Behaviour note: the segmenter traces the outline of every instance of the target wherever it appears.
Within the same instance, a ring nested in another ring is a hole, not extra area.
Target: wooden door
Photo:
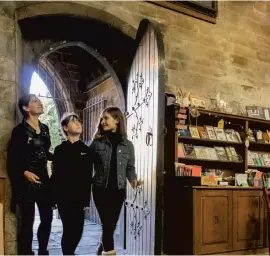
[[[217,190],[196,190],[194,194],[195,198],[194,204],[195,202],[194,211],[194,224],[195,254],[204,254],[221,252],[228,251],[232,250],[232,230],[231,232],[232,224],[232,191],[228,190]]]
[[[164,70],[162,56],[163,50],[158,31],[149,21],[143,20],[140,24],[137,36],[137,49],[130,72],[128,84],[127,103],[127,124],[128,138],[133,142],[135,150],[135,165],[138,178],[144,180],[144,185],[135,191],[129,186],[127,188],[127,196],[125,204],[126,208],[126,249],[129,254],[134,255],[147,255],[160,254],[162,224],[161,219],[162,189],[163,165],[163,143],[164,139],[163,135],[164,123],[164,86],[163,82],[164,74]]]
[[[233,249],[236,250],[252,248],[256,248],[263,245],[264,208],[263,206],[262,191],[258,190],[247,190],[243,191],[237,190],[239,191],[233,191]]]

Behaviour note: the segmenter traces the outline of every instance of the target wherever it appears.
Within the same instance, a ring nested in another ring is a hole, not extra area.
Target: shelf
[[[214,145],[212,144],[221,145],[244,145],[244,143],[240,142],[233,142],[217,140],[203,139],[199,138],[187,137],[178,137],[178,142],[181,142],[189,144],[198,143],[205,145]]]
[[[248,168],[251,169],[269,169],[270,171],[270,166],[262,166],[248,165]]]
[[[270,143],[259,142],[255,142],[251,141],[249,142],[250,146],[263,146],[267,147],[268,146],[270,150]]]
[[[254,118],[242,115],[235,115],[233,114],[220,112],[214,111],[198,108],[199,113],[202,115],[211,115],[226,118],[240,120],[254,122],[266,124],[270,125],[270,120],[269,120]],[[177,120],[177,117],[176,118]]]
[[[216,160],[203,159],[191,158],[184,158],[180,157],[179,159],[178,157],[178,162],[181,161],[196,162],[202,162],[217,163],[235,164],[243,164],[243,161],[232,161]]]
[[[218,112],[209,110],[202,109],[198,109],[198,110],[200,114],[211,115],[222,117],[233,119],[235,119],[247,121],[255,122],[259,123],[268,124],[270,125],[270,120],[266,120],[262,119],[254,118],[246,116],[239,115],[235,115],[227,113]]]

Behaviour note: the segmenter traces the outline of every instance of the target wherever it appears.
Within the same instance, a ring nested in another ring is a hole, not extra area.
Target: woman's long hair
[[[123,114],[121,110],[117,107],[107,107],[102,113],[95,133],[93,137],[93,140],[99,139],[104,137],[105,133],[101,124],[103,114],[106,113],[110,114],[114,119],[118,119],[119,123],[117,124],[117,128],[116,132],[120,134],[123,140],[127,138],[126,125],[126,119]]]

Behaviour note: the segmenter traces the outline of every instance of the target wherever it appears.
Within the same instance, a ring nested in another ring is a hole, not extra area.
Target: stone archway
[[[116,86],[117,87],[120,99],[121,110],[125,111],[125,100],[124,95],[121,84],[119,80],[117,75],[114,70],[108,62],[107,60],[91,47],[87,45],[82,42],[63,42],[58,45],[54,44],[50,46],[47,50],[45,48],[45,52],[40,58],[40,59],[45,58],[52,52],[58,50],[62,48],[73,46],[78,46],[85,50],[88,54],[90,54],[96,58],[96,60],[100,62],[107,70],[110,74],[113,79]]]
[[[137,17],[137,19],[131,18],[129,23],[119,18],[118,10],[112,7],[111,10],[104,8],[107,4],[96,2],[86,3],[77,3],[47,2],[44,3],[40,3],[30,4],[17,9],[15,12],[15,21],[20,21],[25,19],[32,18],[39,16],[54,15],[61,15],[76,16],[82,18],[87,18],[95,20],[101,21],[115,28],[128,36],[133,39],[135,39],[137,30],[141,17]],[[47,55],[46,54],[51,47],[58,47],[48,40],[47,42],[44,42],[44,49],[43,54]],[[40,57],[40,55],[36,55],[29,63],[30,67],[32,68],[37,65]],[[14,242],[6,244],[6,253],[14,252]],[[12,220],[11,226],[15,225],[15,221]],[[16,48],[17,53],[21,50]],[[95,51],[91,48],[90,52]],[[14,238],[15,240],[15,234],[13,234]]]
[[[137,27],[139,26],[140,17],[137,22],[132,19],[130,20],[134,22],[129,23],[119,18],[119,14],[117,14],[117,10],[112,9],[111,13],[109,8],[103,8],[105,7],[104,3],[94,2],[67,3],[61,2],[46,2],[44,3],[40,3],[30,4],[17,9],[15,16],[17,21],[38,16],[51,15],[73,15],[78,16],[84,18],[89,18],[101,21],[108,24],[134,39],[136,38]]]

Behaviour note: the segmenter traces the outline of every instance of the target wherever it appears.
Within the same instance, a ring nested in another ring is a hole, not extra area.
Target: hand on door
[[[141,180],[137,181],[139,180],[135,180],[130,183],[132,188],[135,189],[138,187],[143,185],[143,181]]]

